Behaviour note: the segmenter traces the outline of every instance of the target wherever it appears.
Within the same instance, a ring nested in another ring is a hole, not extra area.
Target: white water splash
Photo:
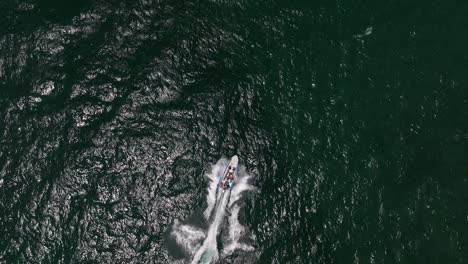
[[[213,167],[210,173],[205,175],[209,180],[207,199],[207,207],[203,214],[206,221],[211,221],[206,235],[201,229],[188,225],[181,225],[176,221],[170,234],[174,237],[178,244],[182,246],[186,252],[193,256],[191,263],[214,263],[221,257],[217,247],[218,243],[217,241],[220,231],[220,227],[224,220],[226,209],[231,211],[228,221],[228,225],[223,230],[228,230],[224,248],[221,255],[225,256],[229,255],[236,250],[253,251],[253,247],[244,243],[239,243],[239,241],[246,233],[245,229],[239,222],[238,217],[241,206],[239,202],[245,193],[257,189],[248,183],[252,177],[246,173],[243,166],[239,166],[238,172],[234,181],[235,185],[231,191],[227,190],[225,191],[217,190],[218,178],[223,174],[225,167],[229,164],[229,160],[222,158]]]
[[[221,193],[220,198],[221,200],[215,212],[215,217],[213,221],[208,230],[207,236],[203,244],[198,250],[193,259],[192,264],[202,263],[206,263],[206,264],[214,262],[218,259],[217,238],[219,230],[219,227],[224,218],[226,204],[229,198],[229,191],[224,192],[226,193]]]
[[[231,215],[228,219],[229,225],[229,233],[228,244],[224,247],[223,252],[224,255],[228,255],[232,254],[235,250],[239,249],[245,251],[252,251],[255,249],[250,245],[243,243],[238,242],[245,234],[245,229],[240,223],[238,219],[239,209],[240,211],[240,205],[235,205],[231,211]]]
[[[191,254],[193,254],[200,244],[206,237],[205,233],[200,229],[196,227],[190,225],[182,224],[176,219],[173,226],[173,230],[171,234],[179,245],[182,246],[185,251]]]
[[[373,30],[373,27],[369,27],[363,32],[365,33],[359,34],[354,35],[354,37],[358,38],[362,38],[367,36],[371,34],[372,34]]]
[[[241,198],[244,193],[248,191],[253,191],[257,189],[254,186],[249,184],[249,183],[252,178],[252,176],[246,173],[244,168],[240,166],[237,178],[235,180],[235,186],[231,192],[231,199],[230,197],[229,207],[230,207],[236,203]]]
[[[207,198],[207,202],[208,206],[204,212],[204,216],[207,221],[211,215],[212,211],[217,199],[216,195],[216,191],[219,178],[223,174],[225,167],[229,164],[229,160],[223,158],[218,161],[213,167],[211,173],[207,174],[206,176],[210,181],[207,191],[208,191]]]
[[[228,255],[233,254],[231,253],[238,249],[245,251],[251,251],[255,249],[253,247],[244,243],[239,243],[240,238],[246,235],[245,229],[240,223],[238,219],[239,209],[240,211],[240,205],[238,202],[242,197],[245,192],[258,190],[252,185],[248,183],[251,180],[252,176],[247,174],[244,170],[239,173],[238,181],[236,183],[236,188],[233,188],[229,204],[229,208],[231,209],[231,214],[228,219],[229,227],[229,233],[228,242],[226,246],[224,247],[223,254]]]

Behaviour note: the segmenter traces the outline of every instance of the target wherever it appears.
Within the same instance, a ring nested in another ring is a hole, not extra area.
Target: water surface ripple
[[[232,214],[255,238],[254,252],[233,251],[223,262],[232,263],[468,263],[468,191],[468,95],[466,70],[468,37],[467,4],[437,0],[428,2],[322,1],[207,0],[191,1],[144,0],[134,1],[73,1],[13,0],[0,4],[0,185],[0,263],[173,263],[181,258],[165,243],[165,235],[177,219],[187,219],[207,207],[205,171],[220,158],[235,155],[254,177],[259,192],[246,198]]]

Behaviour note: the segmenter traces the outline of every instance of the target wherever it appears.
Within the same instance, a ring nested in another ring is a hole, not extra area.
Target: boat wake
[[[192,264],[201,263],[214,263],[220,259],[229,256],[236,250],[249,251],[254,251],[253,246],[241,241],[246,240],[253,240],[252,236],[247,235],[246,229],[240,223],[238,219],[239,213],[241,206],[239,202],[242,197],[250,191],[257,189],[249,183],[252,177],[245,172],[245,168],[240,165],[235,182],[235,187],[231,190],[223,191],[220,187],[217,191],[217,183],[225,168],[229,164],[229,160],[225,159],[220,159],[213,167],[211,172],[206,175],[210,181],[208,188],[207,201],[207,207],[203,214],[204,219],[209,225],[208,230],[204,231],[203,229],[190,224],[182,224],[176,220],[171,231],[171,236],[190,258]],[[221,251],[217,246],[221,244],[222,246]],[[227,224],[225,217],[227,214]],[[221,232],[224,235],[220,236]]]

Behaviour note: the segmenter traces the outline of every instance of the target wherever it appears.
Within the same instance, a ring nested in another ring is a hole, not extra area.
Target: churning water
[[[257,190],[251,183],[252,176],[246,173],[245,168],[239,164],[239,170],[235,179],[235,185],[233,189],[224,191],[216,189],[218,181],[229,161],[225,159],[220,159],[212,168],[211,172],[206,175],[209,181],[207,193],[207,207],[204,212],[203,215],[209,226],[206,233],[200,228],[190,224],[182,224],[176,220],[172,228],[171,235],[188,255],[192,264],[201,263],[214,263],[221,257],[228,256],[236,250],[249,251],[254,251],[253,245],[241,241],[241,239],[254,241],[252,236],[247,233],[245,228],[240,223],[238,217],[241,206],[242,198],[249,192]],[[223,248],[221,252],[218,246],[218,241],[221,231],[227,235],[222,236],[223,242]],[[227,212],[227,220],[225,218]]]

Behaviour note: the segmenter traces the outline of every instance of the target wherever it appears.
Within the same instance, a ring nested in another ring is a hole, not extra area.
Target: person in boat
[[[235,168],[231,166],[229,166],[229,170],[226,178],[229,180],[231,180],[233,177],[234,172]]]

